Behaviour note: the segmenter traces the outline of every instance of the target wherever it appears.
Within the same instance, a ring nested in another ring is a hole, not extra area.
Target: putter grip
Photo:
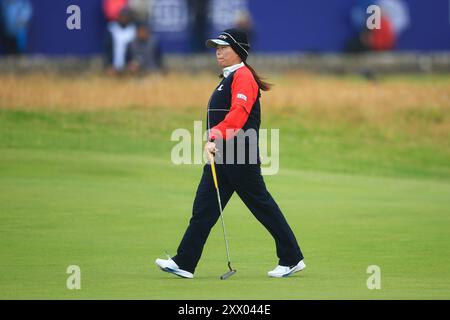
[[[215,169],[214,158],[211,154],[209,154],[211,166],[212,174],[214,182],[216,189],[218,189],[218,185],[216,171]]]

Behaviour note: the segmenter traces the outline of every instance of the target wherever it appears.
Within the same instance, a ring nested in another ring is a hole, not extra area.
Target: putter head
[[[230,270],[230,271],[226,273],[219,278],[222,280],[224,280],[230,277],[236,273],[238,271],[236,270]]]

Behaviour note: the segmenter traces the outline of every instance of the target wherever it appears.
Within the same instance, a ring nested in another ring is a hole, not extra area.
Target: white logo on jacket
[[[223,85],[220,85],[217,90],[220,91],[224,90],[223,89]]]
[[[237,93],[237,98],[240,99],[245,100],[243,101],[247,101],[247,96],[241,93],[239,93],[238,95]]]

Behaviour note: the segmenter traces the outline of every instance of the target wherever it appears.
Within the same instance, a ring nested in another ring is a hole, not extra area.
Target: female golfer
[[[224,30],[216,39],[211,39],[206,42],[207,47],[215,48],[218,65],[223,69],[222,80],[213,92],[208,106],[207,121],[209,139],[205,146],[206,154],[214,156],[221,203],[223,209],[235,191],[259,222],[269,231],[275,241],[277,255],[279,259],[278,266],[267,274],[271,277],[286,277],[305,268],[302,253],[292,231],[275,201],[267,190],[261,174],[258,143],[258,133],[260,125],[260,90],[266,91],[270,89],[270,85],[264,82],[246,62],[250,46],[245,33],[237,29]],[[196,195],[193,207],[193,213],[188,227],[174,257],[166,259],[157,259],[156,264],[164,271],[186,278],[192,278],[210,232],[220,216],[220,211],[210,163],[203,167],[203,174]]]

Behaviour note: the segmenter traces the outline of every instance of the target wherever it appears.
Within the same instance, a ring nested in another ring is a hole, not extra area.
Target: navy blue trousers
[[[266,188],[261,172],[260,164],[216,164],[216,169],[222,205],[223,209],[235,191],[256,218],[270,233],[275,240],[276,250],[280,265],[289,266],[297,264],[303,257],[302,253],[295,237],[280,209]],[[220,213],[210,165],[206,164],[203,169],[203,174],[197,190],[191,219],[188,227],[177,250],[177,254],[173,259],[181,269],[194,273],[195,269],[202,254],[203,248],[212,228],[220,217]]]

